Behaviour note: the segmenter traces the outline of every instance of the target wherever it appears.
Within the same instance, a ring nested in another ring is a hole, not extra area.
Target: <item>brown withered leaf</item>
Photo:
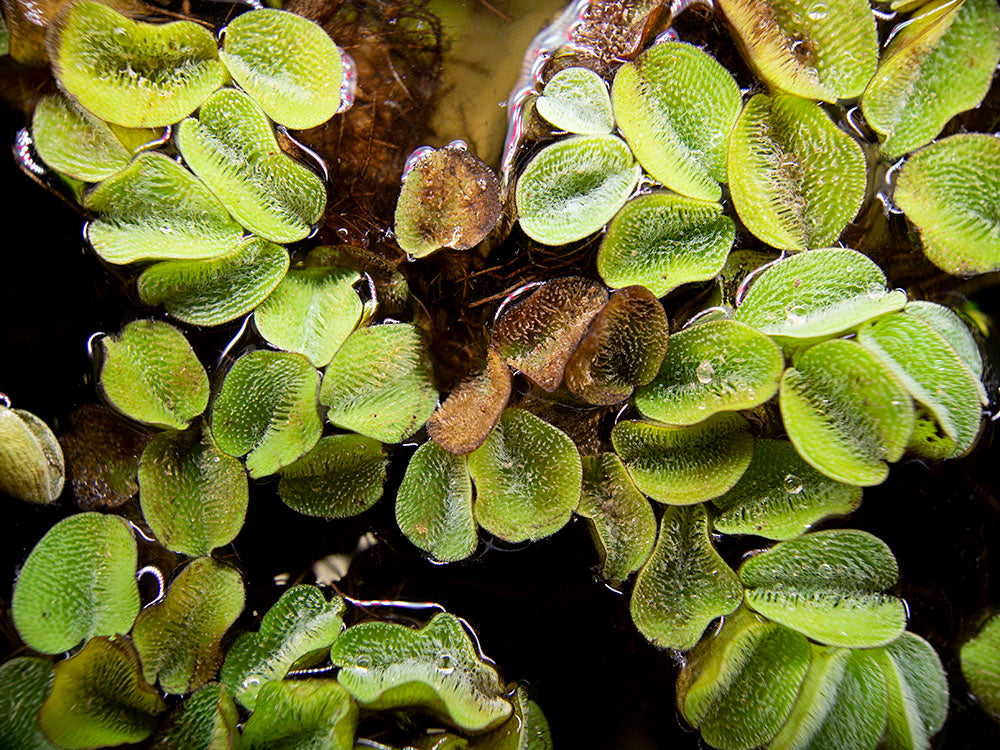
[[[507,404],[511,391],[511,375],[507,366],[496,352],[492,350],[488,352],[485,370],[455,387],[445,401],[437,409],[426,424],[428,435],[438,445],[454,454],[466,454],[472,452],[484,442],[500,418]]]

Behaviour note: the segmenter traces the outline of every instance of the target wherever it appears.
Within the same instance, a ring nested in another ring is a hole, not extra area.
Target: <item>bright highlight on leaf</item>
[[[305,238],[321,217],[326,203],[326,191],[322,181],[314,173],[282,151],[266,116],[246,93],[226,87],[213,95],[198,111],[197,116],[185,119],[177,128],[176,140],[179,151],[190,168],[222,202],[237,221],[254,234],[277,243],[294,242]]]
[[[810,533],[779,544],[746,560],[738,571],[746,590],[746,601],[748,606],[771,620],[795,629],[814,640],[827,645],[860,648],[869,648],[893,642],[902,632],[906,623],[905,605],[896,597],[882,593],[898,581],[898,569],[894,556],[885,543],[866,532],[840,529]]]
[[[736,413],[718,413],[695,425],[681,428],[671,427],[649,422],[621,421],[612,429],[612,443],[639,489],[653,500],[672,505],[688,505],[703,502],[726,492],[735,484],[751,462],[753,454],[753,439],[746,420]]]
[[[336,435],[322,438],[307,454],[282,470],[278,490],[279,495],[285,504],[302,514],[330,518],[344,518],[357,515],[368,509],[382,496],[388,462],[382,446],[378,441],[361,435]]]
[[[340,51],[324,30],[307,18],[280,10],[266,8],[243,13],[228,23],[219,55],[233,78],[255,101],[272,120],[294,129],[305,129],[315,127],[325,122],[337,112],[341,104],[341,91],[344,74]]]
[[[696,324],[677,332],[672,336],[659,372],[653,381],[637,390],[635,404],[644,416],[669,424],[684,425],[697,423],[718,412],[753,408],[771,399],[777,391],[784,365],[784,357],[780,348],[769,338],[744,323],[723,319]]]
[[[139,320],[128,324],[119,333],[101,338],[99,344],[103,359],[99,375],[99,382],[102,393],[117,410],[137,421],[156,426],[183,429],[207,407],[209,396],[208,376],[184,335],[173,326],[154,320]]]
[[[708,515],[703,504],[687,507],[668,507],[662,518],[656,545],[649,560],[638,574],[630,603],[632,619],[639,631],[658,647],[688,650],[696,644],[711,621],[717,617],[732,614],[742,602],[743,588],[737,576],[716,551],[711,541]]]
[[[256,478],[272,474],[291,463],[311,449],[320,438],[322,426],[316,405],[316,397],[319,387],[319,374],[302,354],[257,350],[241,356],[226,375],[221,388],[213,403],[211,415],[211,428],[218,447],[231,456],[246,456],[246,465],[251,477]]]
[[[924,253],[932,263],[949,273],[965,276],[1000,270],[1000,212],[995,197],[1000,189],[1000,136],[971,133],[951,136],[930,145],[913,154],[903,165],[897,177],[893,198],[919,232]]]
[[[861,148],[846,132],[840,131],[816,103],[790,95],[779,95],[772,99],[760,94],[749,99],[730,136],[728,157],[730,189],[735,209],[748,230],[765,243],[783,250],[803,250],[826,247],[834,243],[860,209],[867,185],[866,161]]]
[[[727,71],[707,53],[690,44],[669,41],[653,45],[634,61],[621,66],[616,73],[612,94],[615,114],[624,137],[644,169],[667,188],[687,197],[708,201],[718,201],[722,195],[718,183],[727,181],[726,155],[729,134],[740,112],[741,96],[737,83]]]
[[[354,747],[355,730],[358,722],[358,707],[348,691],[333,679],[291,680],[267,683],[261,690],[254,710],[244,729],[242,740],[247,750],[281,748],[329,748],[333,750],[349,750]]]
[[[34,547],[17,578],[11,603],[15,628],[25,644],[42,653],[53,654],[64,652],[97,635],[111,635],[128,632],[139,610],[139,596],[135,577],[137,550],[128,522],[116,516],[93,513],[80,513],[69,517],[53,526]]]
[[[419,706],[462,729],[476,732],[497,726],[512,714],[512,706],[505,698],[505,688],[493,666],[483,661],[458,618],[448,613],[439,613],[426,626],[417,630],[402,625],[379,622],[367,622],[349,628],[334,644],[331,650],[331,662],[341,667],[338,680],[364,708],[374,709]]]
[[[59,443],[49,427],[33,413],[0,405],[0,491],[25,501],[44,504],[53,503],[62,494],[65,478],[65,460]]]
[[[544,148],[528,164],[518,178],[516,190],[516,204],[521,228],[531,238],[545,245],[562,245],[584,238],[602,228],[624,204],[638,182],[642,170],[624,141],[612,135],[581,136],[564,138]]]
[[[508,408],[494,430],[480,448],[468,456],[468,466],[477,490],[474,511],[477,522],[487,531],[510,542],[540,539],[555,533],[567,523],[580,501],[582,474],[581,460],[575,444],[566,434],[541,419],[522,409]]]
[[[216,43],[209,31],[194,22],[182,21],[158,25],[132,21],[103,3],[75,0],[49,27],[46,45],[58,83],[85,108],[101,119],[128,127],[159,127],[176,123],[201,105],[209,95],[228,80],[228,75],[218,57]]]
[[[558,129],[577,134],[594,135],[611,133],[614,129],[615,121],[607,86],[603,78],[594,71],[584,67],[569,67],[559,71],[547,81],[542,93],[535,101],[535,109],[541,116]]]

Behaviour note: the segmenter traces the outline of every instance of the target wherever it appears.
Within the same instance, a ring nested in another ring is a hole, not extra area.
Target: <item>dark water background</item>
[[[515,551],[481,548],[476,560],[445,566],[430,565],[396,529],[391,502],[399,471],[388,484],[386,498],[360,518],[330,522],[301,516],[281,504],[271,482],[254,483],[246,526],[232,547],[221,551],[243,571],[248,587],[248,608],[238,626],[247,627],[281,595],[274,576],[287,576],[288,582],[312,582],[312,562],[332,553],[352,554],[361,535],[372,529],[379,542],[355,558],[339,590],[355,598],[435,601],[468,620],[479,634],[484,651],[497,662],[507,680],[526,680],[550,721],[557,748],[697,748],[701,740],[677,716],[674,706],[675,663],[670,654],[653,649],[630,623],[627,597],[608,590],[594,577],[599,563],[584,522],[576,519],[554,537]],[[1000,603],[1000,451],[991,422],[973,454],[932,468],[911,460],[894,466],[885,485],[865,490],[862,509],[834,525],[864,528],[888,542],[899,562],[901,579],[897,592],[910,607],[909,629],[927,638],[940,654],[950,677],[951,705],[949,720],[934,742],[935,748],[1000,748],[1000,730],[969,698],[958,668],[958,648]],[[0,218],[7,231],[2,252],[4,267],[0,297],[0,388],[18,408],[28,409],[59,430],[75,406],[96,399],[85,341],[96,331],[116,331],[127,321],[150,313],[131,306],[128,290],[82,247],[80,216],[19,172],[7,153],[0,155]],[[7,613],[15,572],[41,535],[71,509],[65,499],[58,508],[38,508],[0,497],[6,516],[0,544],[0,602],[6,615],[0,626],[0,659],[17,647]],[[193,342],[208,367],[239,323],[217,333],[193,334]],[[972,297],[996,324],[1000,310],[1000,294],[986,286]],[[748,540],[724,539],[720,548],[731,564],[755,544]],[[4,110],[0,143],[11,143],[22,116]]]

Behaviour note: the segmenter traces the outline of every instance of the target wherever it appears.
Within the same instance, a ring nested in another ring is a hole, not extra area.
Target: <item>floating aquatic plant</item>
[[[582,135],[597,135],[614,132],[615,120],[607,85],[598,73],[586,67],[570,67],[560,71],[547,81],[541,95],[536,100],[534,105],[539,114],[558,129]]]
[[[1000,617],[992,616],[977,634],[962,645],[960,655],[962,673],[972,693],[983,709],[1000,721],[1000,673],[997,668],[1000,663]]]
[[[0,405],[0,491],[30,502],[47,504],[56,500],[62,492],[65,479],[65,462],[61,447],[48,425],[32,413]]]
[[[351,748],[353,744],[360,710],[348,691],[333,679],[308,680],[289,680],[267,683],[260,691],[254,712],[244,727],[242,740],[246,748],[308,747]]]

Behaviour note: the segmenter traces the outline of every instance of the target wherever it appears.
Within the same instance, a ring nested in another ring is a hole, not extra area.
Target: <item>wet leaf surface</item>
[[[336,435],[322,438],[308,453],[282,470],[278,490],[279,495],[286,505],[305,515],[329,518],[345,518],[357,515],[367,510],[382,497],[388,462],[383,446],[377,441],[361,435]]]
[[[328,748],[332,750],[352,750],[359,716],[358,706],[347,691],[334,679],[315,679],[311,680],[290,680],[268,683],[261,689],[254,711],[244,727],[242,742],[248,750],[259,749],[277,750],[281,748]]]

